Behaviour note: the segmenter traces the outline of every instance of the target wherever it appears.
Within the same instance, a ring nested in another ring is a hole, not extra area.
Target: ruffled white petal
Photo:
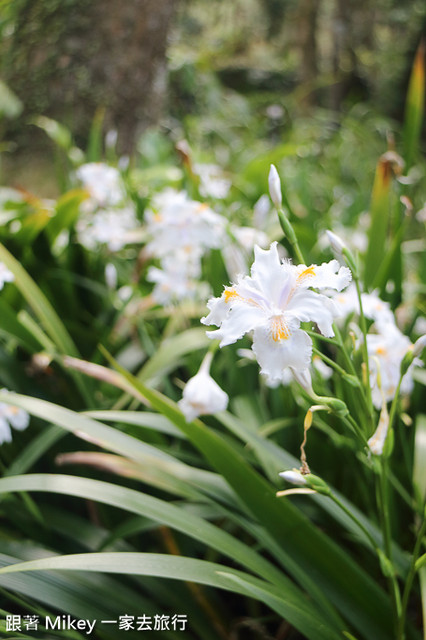
[[[286,315],[296,318],[301,322],[306,322],[311,321],[316,323],[321,333],[327,337],[335,336],[332,326],[334,318],[339,315],[338,309],[331,299],[321,294],[316,293],[312,291],[298,289],[291,299],[287,307]]]
[[[209,337],[221,340],[220,347],[225,346],[235,342],[248,332],[267,322],[267,318],[263,309],[254,305],[250,305],[244,302],[235,301],[224,320],[222,321],[220,329],[208,333]]]
[[[323,263],[319,266],[315,265],[308,267],[304,265],[298,265],[297,269],[298,285],[304,288],[311,287],[316,289],[329,288],[340,291],[346,287],[351,282],[352,276],[350,269],[344,266],[340,266],[339,262],[335,259],[327,263]]]
[[[296,328],[291,330],[291,334],[288,338],[277,341],[273,339],[270,326],[261,326],[254,330],[254,336],[252,348],[261,367],[261,373],[267,376],[271,382],[282,379],[283,371],[286,367],[291,367],[297,371],[305,370],[309,365],[312,353],[312,343],[311,339],[306,332]]]
[[[255,260],[251,268],[251,275],[254,282],[270,303],[277,305],[283,288],[289,282],[290,276],[287,269],[280,261],[277,246],[277,242],[273,242],[268,250],[264,250],[256,245],[254,248],[255,256]]]

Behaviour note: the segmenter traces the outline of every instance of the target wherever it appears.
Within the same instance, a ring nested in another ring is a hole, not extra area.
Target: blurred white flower
[[[308,368],[312,353],[312,341],[308,334],[300,328],[301,322],[314,321],[323,335],[330,337],[334,335],[332,327],[333,320],[339,313],[338,306],[330,298],[309,289],[333,288],[340,290],[349,284],[352,275],[347,267],[341,267],[336,260],[317,266],[293,265],[287,261],[281,262],[275,241],[267,251],[255,246],[255,260],[251,268],[251,276],[240,277],[234,286],[226,287],[221,297],[209,299],[208,306],[210,313],[200,321],[207,325],[215,325],[221,328],[208,333],[209,338],[221,340],[220,346],[232,344],[248,332],[253,331],[253,350],[261,367],[261,372],[272,382],[282,379],[283,370],[290,367],[299,372]]]
[[[107,245],[110,251],[118,251],[124,247],[131,239],[130,232],[138,226],[138,224],[133,207],[127,206],[122,208],[110,209],[100,209],[90,214],[85,214],[77,221],[76,228],[79,240],[82,245],[90,250],[96,249],[98,245],[103,244]]]
[[[4,284],[7,282],[12,282],[14,281],[14,277],[13,273],[9,270],[3,262],[0,262],[0,290],[3,289]]]
[[[114,264],[109,262],[105,266],[105,280],[108,288],[112,290],[115,290],[117,286],[117,281],[118,279],[117,274],[117,270]]]
[[[83,186],[89,193],[89,198],[83,206],[83,210],[92,211],[98,208],[104,208],[118,206],[126,197],[125,191],[119,171],[113,167],[101,162],[92,162],[80,166],[76,172],[76,176]]]
[[[152,265],[148,270],[146,280],[155,284],[152,294],[152,299],[158,304],[162,306],[167,306],[185,300],[191,300],[198,299],[205,300],[208,296],[210,292],[210,288],[207,283],[197,280],[196,277],[185,269],[185,263],[173,265],[168,269],[166,262],[165,268],[161,269]]]
[[[220,167],[213,164],[201,164],[197,163],[193,165],[194,173],[200,177],[200,183],[199,190],[202,197],[211,197],[217,199],[223,199],[227,197],[231,186],[231,181],[225,177]]]
[[[263,194],[257,201],[254,206],[253,211],[253,223],[256,228],[263,229],[267,228],[269,225],[269,221],[272,217],[270,215],[272,210],[270,200],[266,194]],[[274,214],[274,221],[276,218],[276,214]]]
[[[213,354],[209,352],[204,359],[197,374],[188,381],[184,389],[182,398],[178,404],[188,423],[201,415],[215,414],[226,409],[229,400],[228,396],[211,377],[209,372]]]
[[[167,189],[154,197],[150,209],[145,212],[145,219],[147,223],[147,235],[151,238],[147,245],[147,252],[155,258],[162,258],[179,249],[183,249],[189,254],[194,252],[201,256],[206,249],[221,247],[225,233],[226,219],[216,213],[207,205],[190,199],[185,191],[178,192],[173,189]]]
[[[24,430],[28,426],[30,418],[28,413],[22,409],[12,405],[0,401],[0,445],[4,442],[10,442],[12,439],[11,427],[19,431]],[[2,393],[8,393],[8,389],[2,389]]]
[[[362,293],[361,297],[364,315],[368,318],[380,323],[389,323],[394,324],[395,320],[394,315],[388,303],[380,299],[376,291],[369,293]],[[334,301],[338,304],[341,311],[342,316],[346,316],[352,313],[360,314],[359,301],[355,285],[352,285],[343,292],[338,293],[333,297]]]
[[[249,267],[249,259],[251,263],[254,246],[257,245],[263,248],[268,245],[268,240],[266,234],[261,231],[251,227],[238,227],[235,225],[230,225],[230,231],[233,241],[228,236],[224,241],[222,248],[222,254],[228,275],[231,280],[237,279],[237,277],[248,273]]]
[[[400,377],[400,368],[402,360],[412,345],[408,337],[402,333],[394,323],[377,323],[376,327],[379,333],[367,335],[367,344],[370,366],[370,382],[373,402],[376,408],[381,408],[383,396],[387,402],[393,399]],[[414,384],[411,373],[413,366],[422,366],[422,362],[418,358],[414,358],[413,362],[404,376],[402,380],[400,391],[402,395],[409,394],[413,390]]]
[[[146,251],[149,256],[160,260],[160,267],[150,267],[147,280],[156,283],[152,296],[158,304],[165,305],[185,299],[206,299],[210,290],[206,283],[200,282],[202,257],[212,248],[219,248],[227,242],[225,218],[215,212],[207,205],[191,200],[185,192],[167,189],[153,197],[150,209],[145,212],[146,229],[149,240],[146,246]]]

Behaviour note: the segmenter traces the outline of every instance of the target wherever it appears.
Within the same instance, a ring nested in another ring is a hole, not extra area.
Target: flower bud
[[[303,486],[307,484],[306,477],[299,471],[301,470],[293,469],[291,470],[287,470],[279,473],[280,476],[288,482],[295,485],[299,486]]]
[[[343,249],[347,248],[346,244],[342,241],[340,237],[333,232],[328,230],[327,229],[326,233],[331,247],[333,251],[339,255],[342,255]]]
[[[184,389],[182,398],[178,404],[188,423],[201,415],[215,414],[226,409],[229,400],[228,396],[211,377],[209,371],[212,358],[212,353],[208,352],[200,367],[199,372],[188,381]]]
[[[282,205],[282,199],[281,184],[279,176],[276,167],[271,163],[270,170],[268,180],[269,190],[270,196],[272,201],[277,209],[280,209]]]
[[[423,351],[426,346],[426,334],[419,337],[414,344],[413,349],[413,357],[419,357],[421,356]]]

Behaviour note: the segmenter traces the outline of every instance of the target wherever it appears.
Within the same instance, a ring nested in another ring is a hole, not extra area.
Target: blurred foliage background
[[[11,175],[32,185],[40,185],[40,172],[46,171],[46,140],[32,124],[40,114],[53,118],[70,128],[78,145],[86,145],[95,118],[102,121],[103,130],[117,129],[120,152],[130,154],[136,149],[141,133],[156,125],[172,142],[185,135],[197,148],[213,151],[222,164],[230,161],[231,150],[255,157],[259,146],[287,140],[302,122],[310,140],[318,140],[311,128],[319,127],[324,137],[337,128],[357,104],[366,106],[355,114],[359,122],[373,114],[383,118],[401,120],[410,70],[414,54],[426,25],[426,6],[421,0],[397,1],[298,0],[129,0],[121,7],[112,0],[3,0],[0,4],[1,87],[0,92],[1,134],[8,153],[4,158],[5,183]]]

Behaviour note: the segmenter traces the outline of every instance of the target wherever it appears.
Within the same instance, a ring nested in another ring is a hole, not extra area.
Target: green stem
[[[281,208],[277,210],[278,212],[278,217],[283,231],[288,240],[292,247],[295,255],[299,263],[305,264],[304,258],[299,246],[297,238],[292,225],[289,220],[284,210]]]
[[[399,588],[396,577],[392,559],[391,534],[391,528],[389,508],[389,501],[387,477],[388,469],[387,458],[382,456],[380,459],[379,484],[380,507],[384,550],[391,569],[390,575],[387,576],[389,589],[393,604],[395,620],[395,629],[401,614],[401,600]]]
[[[359,380],[360,380],[360,398],[366,415],[368,420],[369,424],[366,429],[367,433],[374,433],[374,421],[373,416],[370,410],[370,406],[365,392],[364,386],[357,373],[355,367],[343,341],[340,331],[335,323],[333,326],[338,345],[341,348],[344,359],[349,372]],[[369,389],[369,382],[368,387]]]
[[[366,369],[366,379],[365,383],[367,404],[368,404],[368,414],[372,423],[373,423],[373,417],[374,413],[372,399],[370,381],[370,372],[368,351],[367,344],[367,332],[365,316],[363,310],[361,290],[359,282],[359,278],[354,275],[354,279],[360,308],[360,323],[363,336],[363,356]]]
[[[308,335],[321,341],[326,342],[335,346],[342,346],[337,342],[336,342],[335,338],[330,338],[326,337],[321,334],[314,331],[308,329],[304,329],[304,330]]]
[[[368,447],[368,443],[365,436],[363,432],[357,423],[351,415],[347,415],[347,416],[342,417],[342,420],[351,431],[354,431],[361,441],[364,447]]]
[[[315,347],[313,347],[313,352],[317,355],[326,363],[337,371],[344,377],[348,375],[346,371],[335,362],[331,359],[323,354],[320,350]]]
[[[417,537],[412,556],[409,570],[404,588],[397,632],[397,640],[404,640],[405,636],[404,632],[405,620],[409,597],[416,571],[415,565],[420,553],[424,537],[426,534],[426,517],[424,517]]]
[[[379,554],[380,550],[376,542],[368,530],[340,500],[334,495],[330,494],[330,498],[355,522],[364,534],[368,540],[375,551]]]
[[[393,426],[394,421],[398,404],[399,395],[403,377],[404,377],[404,374],[402,374],[399,379],[399,381],[393,398],[389,415],[389,419],[388,434],[389,434]]]

